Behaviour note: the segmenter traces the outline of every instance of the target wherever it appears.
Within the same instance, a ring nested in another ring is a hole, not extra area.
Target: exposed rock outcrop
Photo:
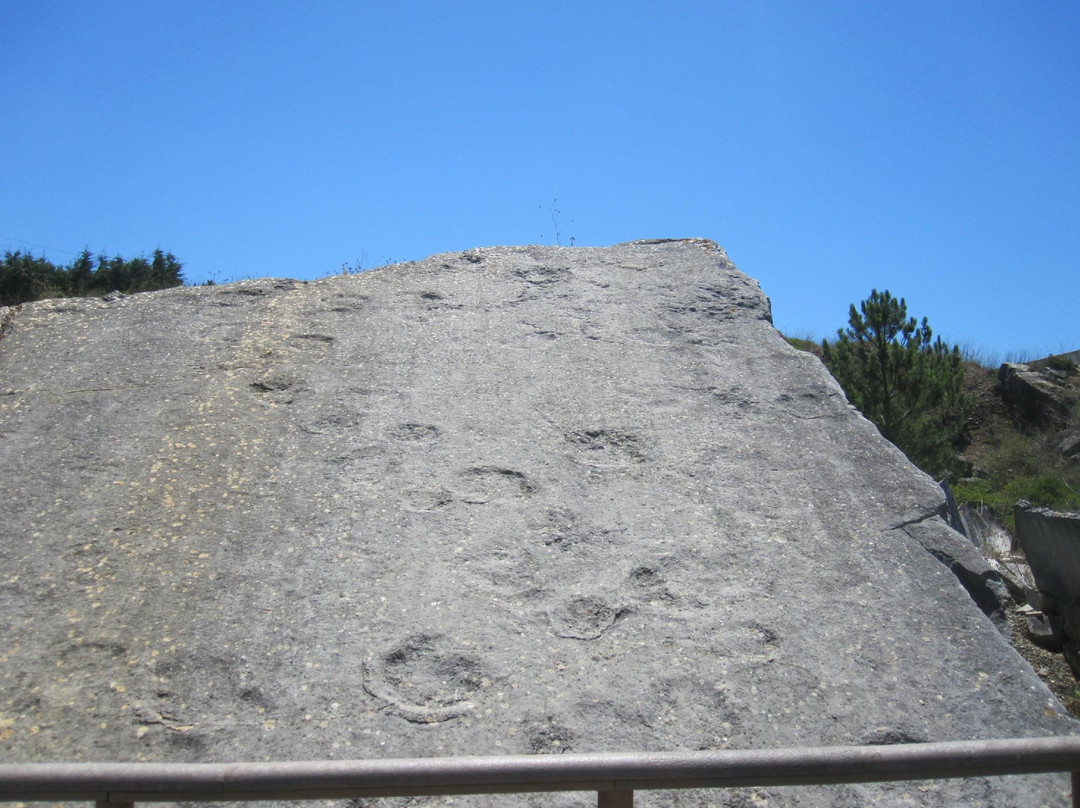
[[[1006,394],[1006,400],[1024,420],[1038,426],[1063,428],[1068,424],[1073,411],[1075,396],[1062,383],[1067,376],[1050,368],[1033,368],[1025,364],[1004,363],[997,374]]]
[[[1037,588],[1029,593],[1028,600],[1041,614],[1029,619],[1040,619],[1031,626],[1037,636],[1041,630],[1052,638],[1044,644],[1061,648],[1074,673],[1080,677],[1080,514],[1056,512],[1045,508],[1034,508],[1022,500],[1013,508],[1019,540]]]
[[[263,280],[102,300],[58,300],[28,304],[10,317],[0,350],[0,448],[2,662],[0,744],[5,760],[262,760],[847,744],[1073,733],[1078,728],[949,570],[969,551],[940,519],[944,494],[854,410],[818,360],[789,347],[771,326],[768,300],[714,243],[694,240],[592,248],[486,248],[309,283]],[[1036,776],[932,784],[852,785],[756,792],[772,806],[1067,804],[1068,777]],[[698,805],[726,797],[691,792],[658,796],[659,804]],[[468,800],[470,804],[565,804],[548,796]],[[976,573],[968,588],[990,594],[990,577]]]
[[[1014,513],[1019,541],[1032,572],[1038,589],[1061,603],[1080,600],[1080,514],[1056,512],[1045,508],[1033,508],[1029,503],[1021,501],[1015,506]]]

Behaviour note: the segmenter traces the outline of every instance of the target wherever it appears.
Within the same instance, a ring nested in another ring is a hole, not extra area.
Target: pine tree
[[[67,269],[64,290],[65,294],[69,296],[84,296],[92,286],[94,266],[93,255],[87,248],[77,258]]]
[[[69,267],[58,267],[45,259],[18,252],[5,252],[0,262],[0,305],[15,305],[48,297],[102,295],[115,290],[126,293],[131,293],[169,288],[183,284],[182,265],[173,254],[158,249],[154,252],[152,261],[142,257],[126,260],[119,256],[109,257],[102,252],[96,256],[85,249]]]
[[[182,284],[183,280],[182,273],[182,267],[173,254],[164,252],[159,248],[154,251],[149,276],[148,289],[163,289]]]
[[[938,337],[934,342],[926,317],[920,323],[913,317],[908,318],[906,301],[875,289],[857,310],[854,304],[849,309],[849,327],[838,331],[835,342],[822,341],[823,361],[845,391],[850,401],[917,465],[932,474],[945,474],[958,468],[957,453],[962,444],[966,412],[972,399],[964,394],[962,360],[957,346],[950,349]]]
[[[43,258],[39,258],[18,251],[14,252],[6,251],[0,265],[0,305],[14,305],[30,300],[40,299],[56,292],[56,267]]]

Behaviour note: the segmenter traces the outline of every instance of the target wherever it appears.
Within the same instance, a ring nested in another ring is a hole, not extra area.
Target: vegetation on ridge
[[[162,289],[183,285],[182,265],[172,254],[156,249],[150,259],[144,258],[125,259],[120,256],[95,255],[86,249],[68,266],[57,266],[45,259],[20,252],[6,252],[0,265],[0,305],[13,305],[53,297],[75,297],[103,295],[113,291],[132,293]]]
[[[786,337],[793,347],[818,354],[843,387],[850,400],[919,467],[938,478],[948,476],[957,502],[974,506],[989,506],[997,519],[1014,531],[1013,506],[1019,499],[1057,510],[1080,511],[1080,462],[1063,457],[1059,448],[1062,434],[1080,432],[1080,404],[1075,405],[1071,423],[1065,431],[1027,421],[1011,407],[998,379],[998,370],[930,340],[931,332],[924,318],[922,325],[907,317],[905,302],[875,290],[859,309],[851,305],[848,330],[839,332],[835,342]],[[897,406],[902,414],[920,400],[929,403],[916,411],[917,426],[886,429],[882,401],[889,394],[894,422]],[[1060,373],[1072,387],[1080,390],[1080,374],[1075,364],[1052,357],[1042,362]],[[932,372],[921,370],[920,363],[930,364]],[[910,332],[904,344],[905,325]]]
[[[1026,500],[1037,506],[1062,511],[1080,511],[1080,460],[1066,458],[1061,451],[1062,435],[1080,433],[1080,404],[1074,405],[1071,423],[1064,429],[1029,422],[1010,407],[998,378],[998,369],[981,366],[973,362],[965,362],[965,387],[975,395],[975,405],[969,417],[965,432],[965,444],[961,457],[967,468],[965,475],[953,483],[953,492],[960,503],[989,506],[997,518],[1011,531],[1015,532],[1013,505],[1020,500]],[[1066,368],[1065,377],[1069,386],[1080,389],[1080,374],[1074,364]]]

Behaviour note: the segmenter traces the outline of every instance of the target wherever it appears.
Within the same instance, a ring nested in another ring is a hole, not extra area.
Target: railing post
[[[1080,808],[1080,771],[1073,771],[1070,773],[1071,777],[1071,804],[1072,808]]]
[[[598,791],[598,808],[633,808],[634,794],[633,790],[625,790],[617,789],[613,790]]]

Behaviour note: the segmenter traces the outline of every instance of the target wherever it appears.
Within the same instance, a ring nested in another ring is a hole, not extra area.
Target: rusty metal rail
[[[141,802],[178,802],[341,799],[359,797],[417,796],[569,791],[597,791],[599,808],[631,808],[635,790],[785,786],[959,778],[1059,772],[1072,772],[1073,806],[1080,806],[1080,736],[871,746],[649,753],[623,753],[218,764],[125,763],[48,763],[0,765],[0,801],[95,801],[100,807]]]

